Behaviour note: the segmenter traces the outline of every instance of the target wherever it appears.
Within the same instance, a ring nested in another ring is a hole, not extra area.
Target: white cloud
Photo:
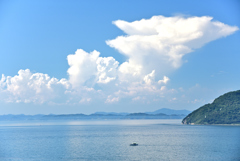
[[[75,53],[75,54],[70,55],[69,54],[67,58],[69,66],[70,66],[68,70],[69,78],[69,82],[73,85],[74,89],[76,86],[77,88],[83,86],[93,86],[96,82],[99,83],[108,83],[113,80],[115,80],[117,75],[117,72],[116,67],[117,69],[119,63],[112,57],[99,57],[100,54],[101,53],[95,50],[92,52],[88,53],[81,49],[78,49]]]
[[[67,56],[69,67],[67,71],[69,78],[59,80],[46,74],[40,73],[31,73],[29,69],[23,70],[19,70],[18,74],[12,77],[2,75],[0,82],[0,99],[9,102],[42,103],[47,102],[53,104],[63,103],[70,104],[89,103],[97,101],[108,103],[120,102],[122,98],[127,98],[131,101],[149,102],[159,100],[169,95],[167,100],[171,100],[175,102],[179,101],[178,97],[169,96],[177,90],[167,88],[170,79],[166,76],[183,65],[183,56],[189,53],[209,42],[219,38],[227,36],[238,30],[236,26],[230,26],[217,21],[212,21],[212,17],[202,16],[204,17],[192,17],[186,18],[177,16],[173,17],[153,16],[153,18],[130,22],[119,20],[113,22],[117,27],[124,31],[127,35],[123,36],[119,36],[115,39],[106,41],[109,46],[114,48],[127,57],[127,60],[121,64],[112,57],[101,57],[99,52],[95,50],[89,53],[79,48],[75,53]]]
[[[47,74],[37,73],[31,73],[29,69],[25,69],[27,70],[19,70],[18,75],[12,76],[14,77],[9,76],[5,77],[3,74],[1,79],[0,84],[1,89],[0,90],[1,96],[3,96],[5,101],[10,102],[18,102],[16,103],[23,102],[27,103],[31,102],[38,103],[42,103],[56,98],[62,95],[66,89],[70,88],[70,85],[66,79],[63,79],[59,80],[55,78],[50,78]]]
[[[107,103],[111,103],[118,102],[119,101],[119,97],[114,97],[110,95],[106,98],[108,99],[104,102]]]
[[[100,53],[99,52],[94,50],[93,52],[89,53],[88,53],[81,49],[79,49],[72,55],[68,55],[67,58],[69,66],[70,66],[67,72],[68,72],[69,76],[69,81],[73,86],[74,87],[78,87],[84,85],[84,83],[87,83],[87,81],[95,81],[95,80],[94,76],[93,78],[91,77],[97,74],[97,66],[96,62],[99,57]]]
[[[119,70],[123,75],[130,75],[139,77],[143,77],[147,74],[154,70],[157,79],[180,67],[183,62],[183,56],[191,52],[209,42],[222,37],[228,36],[238,30],[238,27],[234,26],[234,27],[227,25],[217,21],[212,21],[212,17],[205,16],[201,17],[192,17],[186,18],[178,16],[174,17],[154,16],[151,18],[132,22],[128,22],[121,20],[114,21],[113,23],[127,34],[126,36],[119,36],[115,39],[106,41],[109,46],[114,48],[127,57],[128,61],[120,65]]]
[[[148,73],[145,77],[144,75],[143,81],[144,80],[146,84],[150,84],[154,81],[155,75],[155,70],[153,70],[149,75]]]
[[[158,84],[167,84],[167,81],[168,83],[170,79],[168,77],[164,76],[163,79],[164,80],[160,80],[159,79]]]
[[[117,75],[117,69],[119,62],[117,61],[112,57],[99,57],[97,61],[96,60],[97,65],[98,75],[98,81],[96,82],[101,83],[109,83],[111,81],[116,79]]]

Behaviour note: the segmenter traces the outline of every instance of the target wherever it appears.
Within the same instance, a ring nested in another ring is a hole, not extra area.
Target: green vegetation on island
[[[204,105],[191,113],[185,117],[182,121],[183,124],[240,124],[240,90],[232,92],[230,92],[223,95],[215,99],[213,103]]]

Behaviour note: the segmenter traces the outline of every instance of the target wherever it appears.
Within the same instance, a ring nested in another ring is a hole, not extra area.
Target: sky
[[[164,1],[154,0],[110,1],[106,0],[98,1],[94,0],[84,1],[73,0],[69,1],[29,0],[0,0],[0,115],[7,114],[62,114],[83,113],[88,114],[101,111],[110,112],[148,112],[157,110],[162,108],[194,110],[205,104],[210,103],[219,96],[227,92],[239,90],[240,74],[240,45],[240,0],[203,0],[199,1],[185,0],[174,0]]]

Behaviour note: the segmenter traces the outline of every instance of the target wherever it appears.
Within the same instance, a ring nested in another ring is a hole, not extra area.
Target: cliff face
[[[199,108],[191,113],[185,117],[182,121],[183,124],[240,124],[240,90],[232,92],[230,92],[223,95],[214,100],[214,102],[210,104],[207,104]]]

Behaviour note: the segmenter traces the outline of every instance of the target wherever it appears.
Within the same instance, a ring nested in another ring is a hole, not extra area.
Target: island
[[[215,99],[212,104],[207,104],[199,108],[191,113],[185,117],[182,121],[183,124],[192,124],[190,125],[197,124],[239,124],[240,126],[240,90],[236,91],[235,91],[227,93]]]

